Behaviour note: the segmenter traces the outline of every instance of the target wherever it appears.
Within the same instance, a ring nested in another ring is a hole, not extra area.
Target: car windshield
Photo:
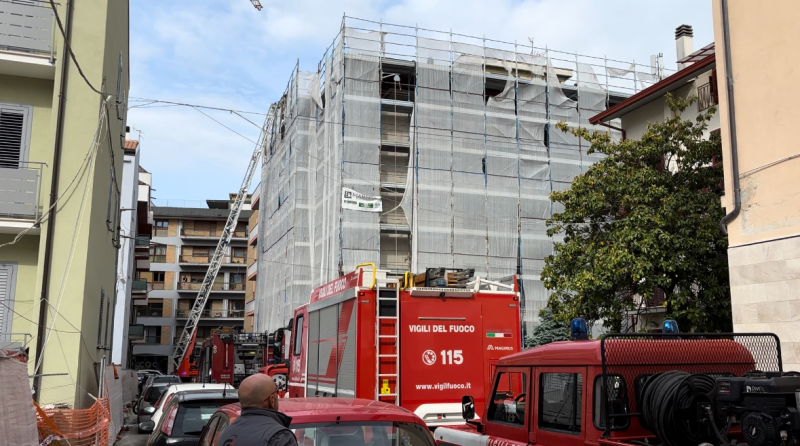
[[[428,429],[424,426],[412,423],[386,422],[356,422],[352,423],[326,423],[295,425],[290,426],[296,437],[299,446],[433,446],[435,443]]]
[[[181,403],[177,413],[173,430],[172,437],[187,435],[192,436],[199,436],[203,428],[218,408],[239,401],[236,399],[218,399],[216,400],[209,400]]]

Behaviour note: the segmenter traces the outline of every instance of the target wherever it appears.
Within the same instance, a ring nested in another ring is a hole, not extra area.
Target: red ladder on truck
[[[376,369],[377,375],[375,392],[376,400],[399,405],[400,401],[399,395],[400,383],[399,369],[400,365],[400,335],[399,313],[400,309],[399,300],[399,284],[397,280],[376,280],[377,312],[376,337]]]

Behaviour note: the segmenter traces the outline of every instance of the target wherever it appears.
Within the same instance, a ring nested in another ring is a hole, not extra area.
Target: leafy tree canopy
[[[695,98],[684,99],[667,96],[672,116],[659,123],[651,123],[640,139],[613,143],[608,134],[579,129],[570,131],[592,143],[588,153],[602,153],[606,157],[574,179],[569,190],[553,192],[550,200],[563,206],[563,211],[554,214],[548,222],[548,236],[563,235],[563,242],[555,243],[554,254],[548,257],[541,276],[546,287],[552,291],[549,306],[557,320],[566,321],[574,317],[583,317],[590,321],[602,320],[606,328],[612,331],[621,331],[623,314],[640,306],[637,301],[652,299],[656,288],[664,291],[668,318],[676,319],[684,331],[730,331],[732,327],[727,258],[727,236],[720,231],[718,224],[724,213],[719,200],[723,192],[723,173],[721,163],[721,142],[718,136],[704,138],[703,133],[715,111],[713,107],[699,114],[694,121],[681,119],[680,114],[694,102]],[[557,127],[567,132],[566,124],[559,123]]]

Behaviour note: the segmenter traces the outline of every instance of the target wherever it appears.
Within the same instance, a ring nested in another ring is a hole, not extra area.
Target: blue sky
[[[664,53],[666,68],[675,69],[674,28],[685,23],[694,27],[694,50],[712,42],[711,0],[455,0],[408,0],[393,2],[378,0],[261,0],[264,9],[257,11],[248,0],[136,0],[131,2],[130,47],[131,98],[146,98],[265,113],[271,103],[279,98],[298,59],[302,70],[316,71],[317,63],[340,27],[343,13],[355,17],[466,34],[522,43],[533,37],[537,46],[623,60],[649,61],[650,54]],[[239,188],[254,144],[190,107],[153,105],[130,109],[128,120],[134,138],[141,138],[141,165],[152,173],[157,205],[165,200],[184,200],[199,206],[207,198],[222,199]],[[202,110],[209,116],[255,142],[260,129],[236,115],[224,111]],[[261,125],[265,116],[244,113],[247,118]],[[131,99],[132,106],[145,104]]]

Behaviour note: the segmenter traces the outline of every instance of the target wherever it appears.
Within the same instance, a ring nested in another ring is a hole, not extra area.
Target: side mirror
[[[146,415],[147,414],[151,415],[155,413],[156,409],[156,408],[152,406],[149,406],[145,408],[144,407],[143,411]]]
[[[475,409],[474,398],[471,396],[463,396],[461,406],[462,404],[462,417],[466,420],[471,420],[475,418]]]
[[[140,433],[152,433],[155,427],[155,423],[153,421],[149,420],[143,422],[139,424],[138,429]]]

